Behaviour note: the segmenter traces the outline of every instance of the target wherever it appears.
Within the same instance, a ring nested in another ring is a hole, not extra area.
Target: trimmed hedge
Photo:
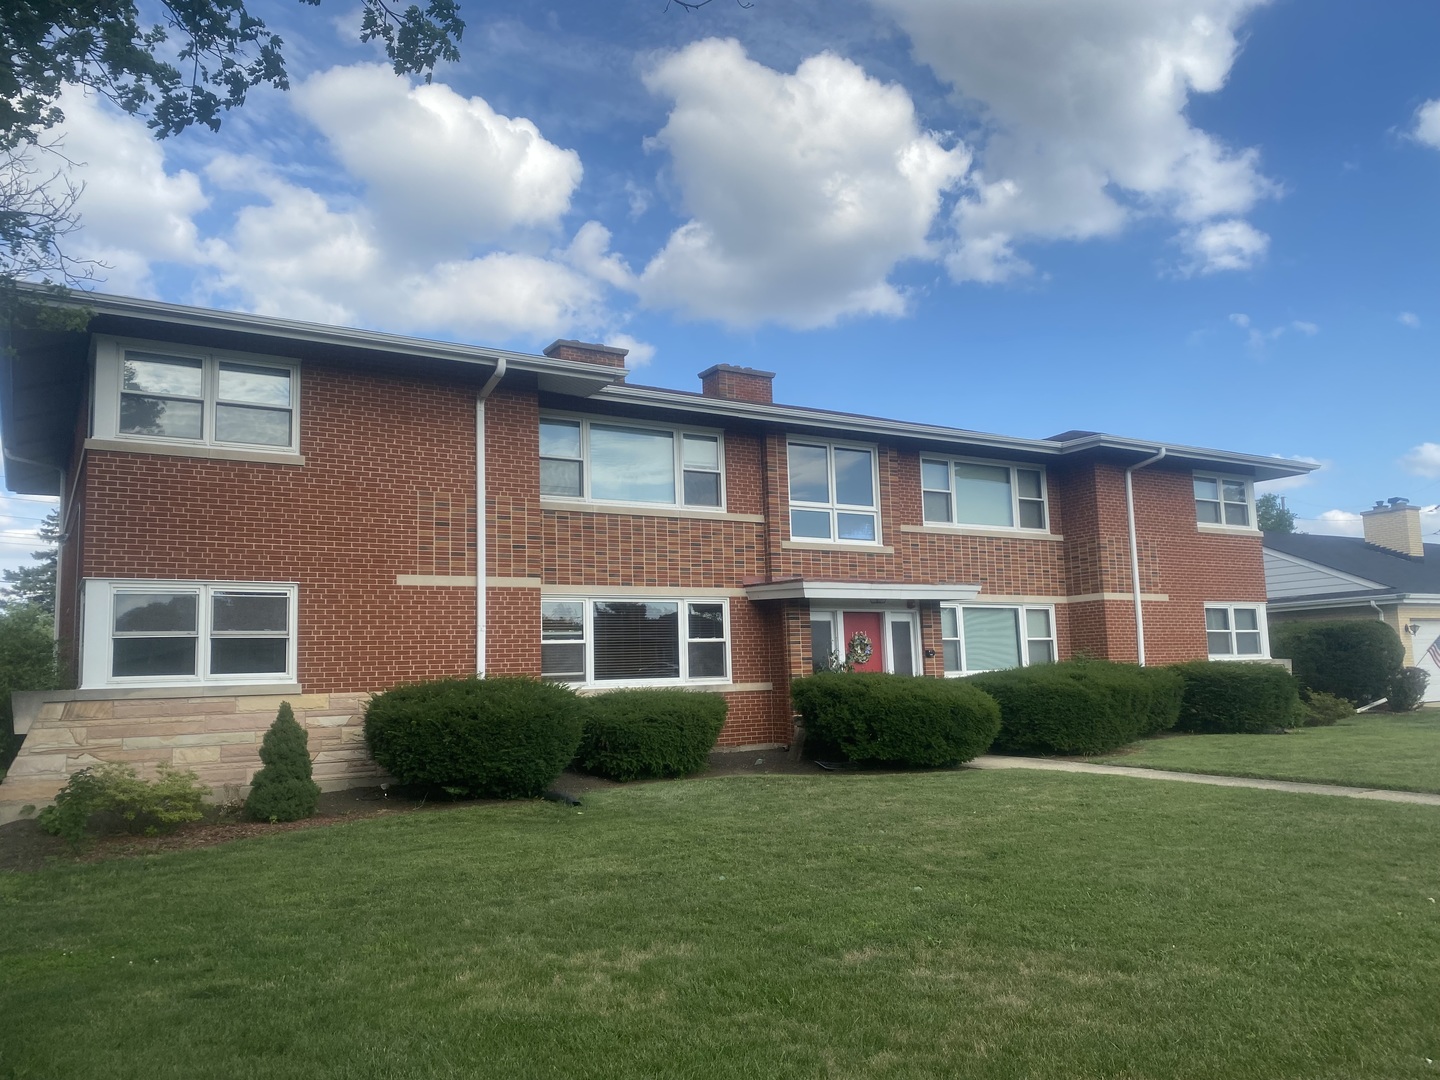
[[[968,681],[857,672],[822,672],[792,681],[791,692],[793,704],[802,717],[807,737],[837,747],[853,761],[935,767],[952,766],[986,752],[1000,727],[1000,711],[994,700]]]
[[[1301,711],[1297,680],[1280,665],[1218,661],[1195,661],[1174,666],[1184,680],[1184,693],[1177,730],[1211,733],[1265,733],[1293,726],[1296,717]]]
[[[402,783],[437,786],[452,794],[480,797],[521,798],[539,796],[572,759],[580,742],[583,720],[582,702],[570,687],[521,676],[479,678],[471,676],[404,685],[373,697],[367,707],[364,723],[365,740],[375,760]]]
[[[1101,754],[1173,726],[1178,718],[1183,687],[1179,676],[1171,670],[1091,660],[1084,660],[985,673],[968,679],[995,698],[1001,707],[1002,726],[994,748],[1015,753]]]
[[[585,725],[575,764],[586,772],[618,781],[682,776],[703,769],[725,722],[728,706],[724,695],[667,688],[615,690],[584,699]]]
[[[1306,622],[1279,622],[1271,628],[1271,651],[1273,656],[1291,659],[1294,674],[1308,689],[1330,693],[1361,705],[1389,696],[1393,681],[1402,668],[1404,649],[1398,635],[1386,624],[1373,619]]]

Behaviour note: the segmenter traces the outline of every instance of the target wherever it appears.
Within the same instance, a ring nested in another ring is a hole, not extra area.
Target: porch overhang
[[[959,602],[974,600],[980,590],[980,585],[964,583],[843,582],[796,579],[745,585],[746,596],[753,601],[798,599],[828,601],[884,602],[905,601]]]

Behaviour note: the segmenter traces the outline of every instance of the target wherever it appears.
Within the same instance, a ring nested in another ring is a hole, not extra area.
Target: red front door
[[[856,632],[863,632],[871,643],[872,651],[870,659],[864,663],[855,665],[857,671],[881,672],[885,670],[883,660],[884,636],[884,617],[882,612],[847,612],[843,613],[843,634],[842,651],[848,653],[851,639]]]

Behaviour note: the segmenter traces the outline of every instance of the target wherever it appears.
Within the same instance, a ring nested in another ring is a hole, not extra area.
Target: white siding
[[[1378,583],[1363,582],[1355,578],[1328,571],[1315,565],[1265,549],[1264,554],[1264,566],[1268,599],[1272,600],[1316,594],[1326,594],[1344,592],[1357,592],[1380,587]]]

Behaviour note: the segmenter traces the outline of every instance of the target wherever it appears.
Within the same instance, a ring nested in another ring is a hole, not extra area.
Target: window
[[[728,606],[726,601],[569,599],[542,601],[542,677],[559,681],[587,684],[621,684],[655,682],[727,681],[728,677]]]
[[[999,669],[1055,662],[1057,654],[1052,607],[942,606],[942,639],[945,672],[949,675],[961,675]]]
[[[970,525],[1045,530],[1048,526],[1044,472],[1040,469],[980,462],[921,458],[923,517],[926,523]]]
[[[1205,616],[1208,654],[1211,659],[1229,659],[1262,658],[1269,655],[1264,610],[1260,605],[1206,605]]]
[[[156,685],[193,682],[293,681],[295,674],[295,586],[97,581],[86,583],[84,682],[85,686],[132,682]]]
[[[1213,524],[1248,528],[1253,526],[1250,507],[1251,499],[1251,482],[1245,479],[1195,475],[1193,479],[1197,522],[1201,524]]]
[[[200,352],[181,354],[111,344],[101,349],[97,366],[97,405],[95,421],[96,436],[292,452],[299,450],[296,416],[297,369],[292,365]]]
[[[545,417],[540,420],[541,495],[607,502],[670,505],[717,509],[723,505],[721,438],[718,434],[616,424],[589,420]]]
[[[875,451],[871,448],[791,441],[788,448],[791,528],[791,539],[865,543],[876,543],[879,537],[875,469]]]

